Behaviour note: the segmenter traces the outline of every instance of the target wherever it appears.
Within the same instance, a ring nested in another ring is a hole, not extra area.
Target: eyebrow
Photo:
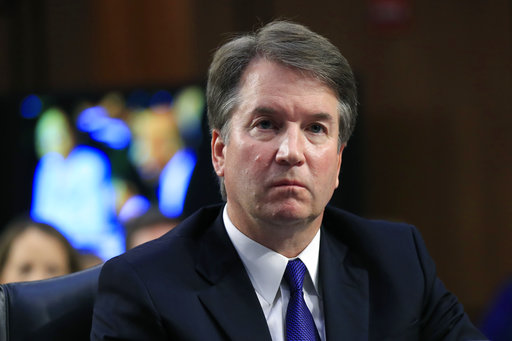
[[[313,119],[317,121],[324,121],[331,122],[335,123],[336,120],[335,119],[336,116],[333,117],[333,116],[327,113],[320,112],[322,113],[317,113],[312,115]]]
[[[308,115],[311,120],[314,121],[326,121],[331,122],[335,121],[334,117],[331,115],[327,113],[321,112],[310,115]],[[265,114],[274,115],[278,113],[280,111],[273,108],[265,106],[258,106],[253,110],[253,114]]]
[[[253,111],[254,114],[275,114],[279,111],[272,108],[263,106],[258,106],[260,107],[256,107]]]

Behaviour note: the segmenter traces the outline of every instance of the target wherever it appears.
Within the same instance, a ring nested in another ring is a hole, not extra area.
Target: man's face
[[[218,132],[214,131],[212,137],[212,158],[217,175],[224,177],[227,196],[228,214],[237,227],[271,225],[288,226],[321,219],[325,207],[337,186],[343,147],[338,150],[338,127],[337,98],[332,90],[313,77],[264,59],[256,59],[249,64],[241,79],[240,100],[231,117],[228,142],[223,141]]]

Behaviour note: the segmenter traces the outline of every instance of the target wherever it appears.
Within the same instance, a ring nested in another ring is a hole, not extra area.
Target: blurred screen
[[[152,207],[157,207],[162,214],[170,218],[181,219],[203,204],[219,201],[217,193],[206,190],[200,196],[190,197],[191,180],[196,177],[196,187],[202,187],[201,182],[207,182],[212,190],[216,187],[215,178],[209,168],[209,140],[205,126],[205,95],[203,86],[191,85],[173,89],[140,90],[112,92],[89,95],[52,95],[30,94],[18,99],[17,108],[25,136],[17,141],[22,144],[19,152],[31,150],[32,162],[26,160],[19,166],[31,168],[25,174],[30,174],[31,188],[26,195],[30,197],[28,210],[33,219],[52,224],[60,230],[79,251],[93,253],[105,260],[125,251],[124,223],[141,215]]]

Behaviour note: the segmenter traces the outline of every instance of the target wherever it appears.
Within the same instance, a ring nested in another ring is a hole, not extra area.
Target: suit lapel
[[[369,316],[369,300],[368,277],[366,269],[358,265],[346,245],[342,244],[327,230],[323,229],[322,233],[320,251],[320,282],[322,286],[322,295],[324,307],[324,314],[327,340],[368,340]],[[335,228],[343,228],[339,226]]]
[[[266,321],[259,302],[245,269],[223,226],[221,214],[203,238],[196,266],[197,271],[212,285],[199,293],[199,299],[229,337],[229,339],[254,341],[271,340]]]

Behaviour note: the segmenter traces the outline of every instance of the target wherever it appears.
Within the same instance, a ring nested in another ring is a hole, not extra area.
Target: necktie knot
[[[285,272],[284,277],[292,292],[298,291],[302,291],[304,278],[307,269],[305,265],[299,258],[288,262]]]

